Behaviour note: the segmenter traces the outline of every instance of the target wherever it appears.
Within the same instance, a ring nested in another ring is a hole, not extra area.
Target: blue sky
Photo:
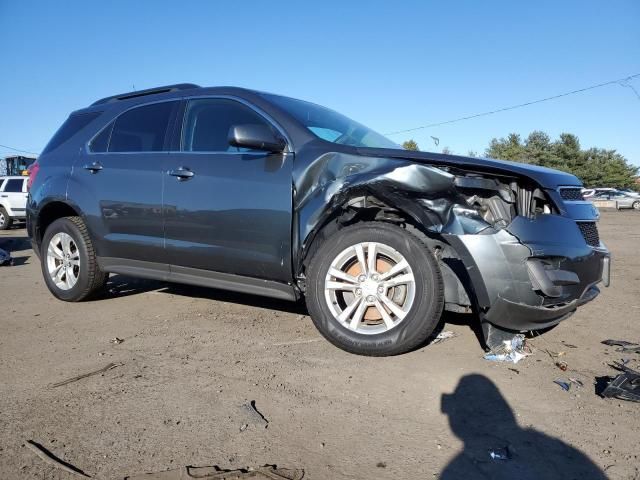
[[[533,100],[640,72],[640,1],[493,1],[395,1],[262,2],[169,1],[49,2],[0,0],[0,143],[39,153],[69,112],[110,94],[185,81],[205,85],[237,85],[284,94],[327,105],[383,133],[437,122]],[[445,145],[456,153],[483,152],[491,138],[542,129],[554,137],[563,131],[577,133],[584,147],[614,148],[640,166],[640,100],[630,88],[613,85],[564,98],[512,111],[391,137],[397,143],[413,137],[423,150],[440,151]],[[640,91],[640,77],[631,83]],[[0,147],[0,156],[13,152]],[[429,136],[440,138],[437,148]]]

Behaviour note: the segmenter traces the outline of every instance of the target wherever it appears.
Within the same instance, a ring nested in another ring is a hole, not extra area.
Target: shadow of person
[[[441,411],[448,415],[451,428],[454,434],[464,442],[464,450],[455,457],[445,468],[439,478],[443,480],[476,479],[540,480],[545,479],[581,480],[606,479],[605,475],[584,453],[560,440],[530,428],[521,428],[517,423],[510,407],[495,385],[486,376],[474,374],[462,378],[453,394],[442,394]],[[491,450],[510,457],[506,460],[492,459],[490,455]]]

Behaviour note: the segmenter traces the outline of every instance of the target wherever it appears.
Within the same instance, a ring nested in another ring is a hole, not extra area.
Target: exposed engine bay
[[[470,207],[479,212],[482,218],[496,230],[506,227],[513,219],[517,215],[531,218],[538,214],[552,213],[552,208],[543,191],[535,186],[526,186],[514,179],[504,179],[488,178],[480,174],[472,173],[465,174],[457,173],[454,180],[454,184],[467,199],[467,203]]]

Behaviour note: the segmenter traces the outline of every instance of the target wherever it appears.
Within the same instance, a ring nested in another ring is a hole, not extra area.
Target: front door
[[[184,109],[184,118],[176,134],[180,139],[179,151],[170,153],[164,186],[165,234],[168,261],[172,265],[194,269],[192,273],[213,271],[287,282],[291,277],[292,153],[275,154],[264,151],[241,149],[229,145],[228,134],[231,126],[245,124],[262,124],[275,128],[266,118],[247,105],[229,98],[202,98],[188,100]]]
[[[75,167],[69,186],[69,197],[82,206],[86,221],[95,243],[98,255],[111,265],[127,265],[122,259],[162,264],[168,269],[165,252],[162,210],[162,187],[168,150],[169,125],[180,101],[154,103],[136,107],[121,114],[95,137],[89,146],[89,151],[82,153]],[[159,266],[147,265],[151,269]]]

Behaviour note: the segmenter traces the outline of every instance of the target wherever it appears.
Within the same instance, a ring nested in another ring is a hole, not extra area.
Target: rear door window
[[[152,152],[165,150],[165,140],[173,109],[177,102],[173,101],[152,104],[134,108],[120,115],[115,121],[109,140],[98,137],[103,146],[108,140],[108,152]]]
[[[24,181],[23,179],[9,179],[6,183],[4,190],[4,192],[11,193],[18,193],[23,191],[23,187]]]

